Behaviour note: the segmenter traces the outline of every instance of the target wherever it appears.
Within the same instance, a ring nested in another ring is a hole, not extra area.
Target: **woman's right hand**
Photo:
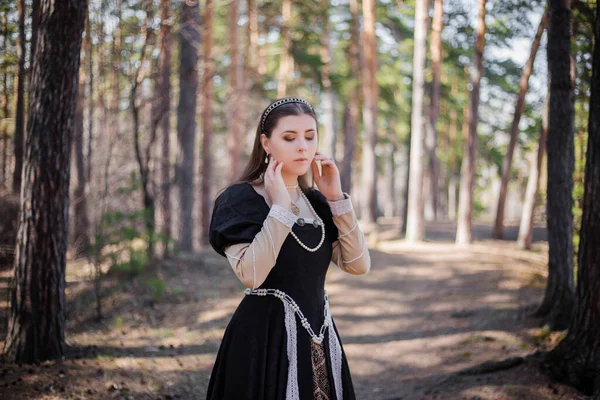
[[[265,189],[273,205],[277,204],[288,210],[291,204],[291,199],[281,174],[281,171],[283,166],[283,162],[274,159],[272,155],[269,155],[269,163],[264,175],[264,181]]]

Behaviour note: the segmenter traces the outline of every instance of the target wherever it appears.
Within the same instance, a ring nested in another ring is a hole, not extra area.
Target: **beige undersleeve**
[[[291,212],[276,205],[271,207],[268,195],[260,188],[254,189],[263,196],[271,209],[260,230],[251,243],[240,243],[226,247],[225,252],[228,260],[235,273],[245,286],[251,288],[257,288],[264,282],[276,262],[277,256],[297,217]],[[366,274],[370,269],[370,258],[364,235],[357,222],[357,218],[353,209],[350,196],[344,192],[345,199],[333,202],[328,202],[332,211],[334,224],[338,227],[338,239],[333,244],[332,261],[342,270],[355,275]],[[296,201],[301,209],[300,216],[310,221],[314,216],[303,200]]]

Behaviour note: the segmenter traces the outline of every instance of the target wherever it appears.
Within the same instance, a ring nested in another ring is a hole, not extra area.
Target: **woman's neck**
[[[293,186],[297,184],[298,182],[298,176],[296,175],[283,175],[282,173],[282,177],[286,186]]]

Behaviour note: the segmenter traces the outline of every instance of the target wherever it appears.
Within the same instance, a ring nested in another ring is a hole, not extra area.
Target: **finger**
[[[265,172],[265,178],[266,178],[271,181],[273,173],[273,169],[274,161],[270,161]]]
[[[281,177],[281,171],[284,163],[283,162],[279,162],[279,163],[276,168],[275,173],[277,177]]]
[[[269,155],[269,159],[268,168],[273,168],[273,163],[274,165],[275,160],[272,155]]]
[[[313,171],[313,176],[316,178],[320,177],[316,160],[313,160],[312,164],[311,162],[312,173]]]
[[[279,162],[277,159],[273,158],[270,166],[271,170],[271,172],[274,172]]]

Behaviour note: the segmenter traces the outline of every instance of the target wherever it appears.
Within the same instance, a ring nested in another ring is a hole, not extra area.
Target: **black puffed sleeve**
[[[246,243],[251,243],[258,232],[262,229],[262,225],[268,213],[268,205],[259,203],[262,198],[258,198],[259,194],[254,195],[248,190],[255,190],[248,185],[243,183],[230,186],[215,199],[213,211],[209,227],[209,242],[215,251],[225,257],[225,248],[233,244]]]
[[[330,208],[326,198],[319,190],[315,188],[310,191],[307,195],[307,197],[311,203],[311,204],[317,213],[321,218],[325,224],[326,236],[330,243],[332,243],[336,241],[339,233],[338,229],[333,220],[333,215]]]

